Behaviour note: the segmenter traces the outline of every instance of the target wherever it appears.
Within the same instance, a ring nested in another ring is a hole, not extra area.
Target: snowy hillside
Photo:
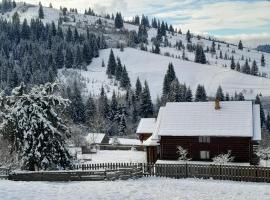
[[[256,94],[261,93],[265,96],[270,96],[270,79],[244,74],[230,69],[231,57],[234,57],[235,63],[239,62],[242,67],[245,62],[248,58],[250,67],[253,61],[256,60],[259,70],[259,75],[267,77],[270,77],[270,54],[264,53],[266,63],[264,67],[261,66],[261,60],[262,52],[245,48],[239,51],[236,45],[229,45],[222,43],[216,42],[216,54],[206,53],[206,57],[209,64],[205,65],[194,63],[194,52],[190,52],[186,49],[177,49],[175,46],[177,42],[181,42],[185,47],[187,44],[186,35],[177,33],[173,34],[167,32],[169,46],[160,45],[160,56],[150,52],[153,46],[152,39],[157,33],[157,29],[151,28],[148,31],[148,44],[147,46],[148,52],[130,48],[125,48],[124,52],[114,49],[115,54],[120,57],[122,62],[127,68],[133,87],[137,77],[148,81],[153,98],[161,94],[163,80],[169,61],[174,64],[175,70],[180,82],[185,83],[192,88],[193,92],[198,84],[204,84],[207,91],[208,95],[214,95],[218,86],[221,85],[224,91],[234,94],[235,91],[241,92],[248,98],[253,98]],[[100,52],[100,57],[95,59],[88,67],[88,71],[72,70],[63,70],[59,71],[59,76],[61,80],[67,83],[73,80],[75,76],[80,78],[84,84],[83,89],[87,97],[90,93],[99,94],[102,84],[110,95],[113,90],[123,92],[114,81],[107,78],[106,73],[106,67],[101,67],[102,59],[107,64],[109,52],[109,48]],[[68,26],[77,27],[80,32],[84,33],[87,26],[92,32],[104,34],[110,47],[115,47],[115,41],[127,44],[127,35],[115,29],[113,20],[92,16],[67,12],[67,16],[68,20],[61,25]],[[21,19],[25,18],[29,21],[33,18],[38,18],[38,6],[20,3],[14,10],[0,17],[11,20],[14,13],[17,11]],[[53,8],[44,8],[45,17],[42,21],[47,24],[53,21],[57,22],[63,15],[61,11]],[[206,49],[208,46],[210,49],[213,42],[205,39],[199,39],[194,36],[191,40],[193,45],[200,44]],[[129,31],[138,31],[138,26],[128,24],[124,24],[124,28]],[[183,52],[185,52],[185,56],[188,61],[182,59]],[[102,20],[102,26],[98,25],[97,20]],[[219,57],[222,52],[222,58]],[[225,53],[227,58],[225,59]]]
[[[215,94],[218,86],[221,85],[224,91],[234,94],[235,91],[244,93],[247,98],[253,98],[256,94],[261,93],[266,96],[270,96],[270,79],[252,76],[237,72],[227,68],[208,65],[204,65],[155,54],[138,50],[131,48],[125,48],[124,53],[117,49],[114,49],[115,56],[119,56],[122,61],[122,64],[126,65],[133,87],[138,76],[142,80],[147,80],[153,97],[154,99],[157,95],[161,95],[163,79],[168,67],[169,62],[173,63],[175,70],[180,82],[185,83],[191,87],[194,92],[198,84],[204,84],[208,94],[213,95]],[[88,71],[83,71],[79,72],[83,78],[82,80],[86,85],[85,93],[90,93],[99,94],[101,86],[104,85],[108,92],[110,93],[118,88],[113,81],[107,78],[106,71],[106,67],[102,67],[102,59],[106,63],[109,57],[110,49],[100,51],[100,57],[93,60],[92,64],[88,67]],[[61,76],[62,81],[65,78]],[[61,75],[64,72],[60,72]]]

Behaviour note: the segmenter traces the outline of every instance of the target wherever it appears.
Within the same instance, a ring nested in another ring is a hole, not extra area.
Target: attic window
[[[200,138],[199,136],[199,143],[210,143],[210,137],[201,136]]]

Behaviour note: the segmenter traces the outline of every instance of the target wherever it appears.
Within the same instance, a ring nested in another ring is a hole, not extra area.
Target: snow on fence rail
[[[105,180],[114,180],[121,179],[123,180],[131,178],[139,178],[143,176],[148,177],[150,176],[176,178],[176,179],[185,178],[203,178],[207,179],[212,178],[218,180],[244,181],[247,182],[266,182],[270,183],[270,168],[253,166],[218,165],[192,164],[164,164],[130,163],[102,163],[98,164],[77,165],[73,166],[74,170],[67,171],[41,172],[32,172],[12,173],[8,176],[10,180],[36,180],[43,181],[41,180],[54,181],[82,181]]]
[[[10,172],[10,169],[6,168],[0,168],[0,179],[7,179]]]
[[[167,177],[174,178],[203,178],[207,179],[211,178],[219,180],[244,181],[249,182],[266,182],[270,183],[270,168],[253,166],[245,166],[223,165],[211,165],[189,164],[143,164],[144,175],[147,176]]]

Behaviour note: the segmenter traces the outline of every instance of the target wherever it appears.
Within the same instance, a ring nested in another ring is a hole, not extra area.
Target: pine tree
[[[213,55],[214,54],[216,53],[216,49],[215,46],[216,46],[214,41],[213,40],[212,45],[210,51]]]
[[[186,39],[189,44],[191,41],[191,35],[189,29],[186,34]]]
[[[147,41],[148,35],[146,26],[142,25],[140,25],[139,28],[138,33],[138,37],[139,43],[147,43]]]
[[[122,76],[123,68],[121,61],[119,57],[117,57],[117,65],[115,71],[115,76],[116,80],[120,81]]]
[[[258,67],[256,61],[254,60],[252,64],[251,71],[251,75],[257,76],[258,74]]]
[[[75,60],[76,68],[80,68],[82,66],[83,62],[82,54],[81,50],[79,46],[77,46],[76,55]]]
[[[64,56],[63,51],[61,47],[58,47],[57,49],[55,61],[56,61],[56,65],[58,69],[60,69],[64,67]]]
[[[206,64],[206,59],[203,48],[201,45],[197,45],[195,53],[195,62],[197,63]]]
[[[85,106],[84,106],[81,94],[81,92],[78,85],[77,81],[75,79],[73,86],[73,93],[72,93],[70,98],[71,102],[70,107],[70,111],[71,117],[75,123],[84,123],[85,121]]]
[[[192,102],[193,97],[192,92],[190,88],[191,87],[188,87],[186,93],[185,98],[185,102]]]
[[[117,11],[115,18],[115,28],[119,29],[123,28],[123,19],[121,13],[118,13]]]
[[[27,21],[28,20],[24,19],[23,24],[21,30],[21,38],[23,39],[27,39],[25,40],[30,39],[30,36],[31,32],[30,28],[27,23]]]
[[[1,131],[10,141],[14,145],[13,147],[18,153],[18,159],[21,161],[22,169],[31,171],[40,170],[47,170],[68,169],[71,167],[70,156],[67,150],[66,150],[64,138],[68,135],[66,131],[67,129],[59,115],[59,111],[68,105],[68,101],[55,94],[58,85],[56,84],[47,83],[46,85],[37,86],[31,89],[29,93],[26,92],[26,86],[23,84],[13,90],[11,96],[1,96],[1,105],[5,105],[2,109],[2,117],[5,119],[1,125]]]
[[[170,89],[168,95],[167,101],[170,102],[180,102],[181,100],[181,96],[180,85],[178,79],[174,79],[170,85]]]
[[[170,87],[172,83],[176,78],[176,73],[175,75],[174,67],[172,63],[169,63],[168,69],[165,75],[163,83],[162,97],[162,101],[165,103],[167,102],[169,91],[170,93]]]
[[[72,68],[73,66],[74,59],[72,51],[68,48],[66,50],[65,63],[65,67],[68,68]]]
[[[89,65],[92,61],[93,56],[92,53],[93,53],[88,44],[86,43],[83,44],[83,49],[82,53],[84,62]]]
[[[231,65],[230,66],[232,70],[235,70],[236,67],[234,59],[234,56],[232,56],[231,61]]]
[[[240,72],[241,70],[240,64],[241,63],[237,62],[236,69],[236,71]]]
[[[66,36],[66,41],[69,42],[73,41],[73,34],[71,29],[69,25]]]
[[[259,95],[257,95],[255,100],[255,104],[260,105],[260,116],[261,122],[261,126],[262,128],[265,122],[265,115],[263,107],[260,99]]]
[[[250,70],[251,71],[247,58],[245,63],[244,66],[243,65],[241,70],[243,73],[250,74]]]
[[[107,68],[107,71],[106,72],[109,77],[114,76],[115,74],[116,68],[117,66],[114,54],[112,48],[110,52]]]
[[[139,100],[141,96],[142,92],[142,87],[141,82],[138,76],[136,83],[136,86],[135,91],[136,99]]]
[[[198,85],[197,88],[195,96],[195,102],[203,102],[207,101],[207,97],[205,89],[203,85]]]
[[[265,66],[265,61],[264,54],[262,54],[261,59],[261,66],[265,67],[263,66]]]
[[[216,93],[216,99],[220,101],[224,101],[225,99],[223,91],[221,87],[222,86],[219,86]]]
[[[225,97],[225,101],[230,101],[230,97],[229,93],[226,93]]]
[[[141,117],[146,118],[152,117],[153,115],[153,106],[150,93],[149,88],[147,82],[148,81],[145,81],[143,90],[141,95],[141,99],[140,108]]]
[[[128,73],[125,66],[123,68],[121,77],[120,82],[120,86],[123,88],[127,89],[131,87],[130,80],[128,74]]]
[[[241,40],[240,39],[238,46],[239,51],[240,50],[243,50],[243,45]]]
[[[127,127],[126,122],[126,118],[125,114],[121,114],[120,119],[119,126],[118,124],[119,130],[119,135],[122,136],[126,135],[127,133],[126,134],[127,129],[126,131]]]
[[[44,19],[44,14],[43,7],[41,3],[39,3],[39,8],[38,12],[39,16],[39,19]]]
[[[117,102],[115,91],[113,91],[112,100],[111,99],[110,110],[110,114],[109,118],[111,122],[112,120],[112,122],[116,120],[117,120],[116,114],[117,116],[118,112],[118,108],[119,110],[118,105],[118,100]]]
[[[92,96],[90,96],[86,102],[85,109],[85,118],[87,123],[91,125],[94,121],[94,119],[97,113],[97,110],[95,102]]]
[[[104,90],[104,88],[102,85],[100,96],[98,100],[98,111],[99,115],[105,119],[109,117],[109,105],[107,97]]]

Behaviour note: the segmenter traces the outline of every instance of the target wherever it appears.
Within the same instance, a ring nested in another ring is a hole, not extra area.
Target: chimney
[[[220,110],[221,108],[220,104],[220,100],[217,98],[216,97],[215,104],[215,108],[216,110]]]

